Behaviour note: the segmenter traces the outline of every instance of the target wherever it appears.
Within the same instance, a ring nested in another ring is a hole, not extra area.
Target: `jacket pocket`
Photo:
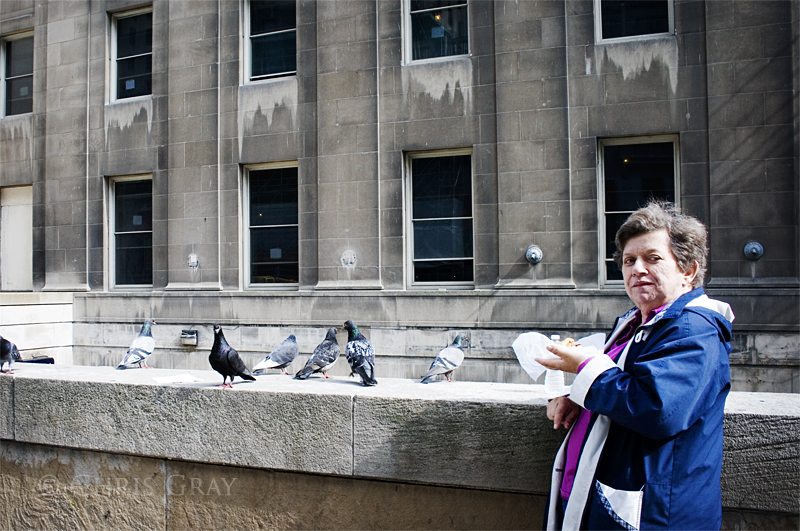
[[[618,490],[597,481],[595,483],[595,492],[597,497],[611,518],[624,528],[630,531],[637,531],[640,529],[643,497],[643,491],[628,491]]]

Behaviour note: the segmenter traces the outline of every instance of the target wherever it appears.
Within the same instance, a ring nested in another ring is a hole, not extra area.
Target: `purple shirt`
[[[577,468],[581,448],[583,444],[591,418],[592,412],[582,408],[567,442],[565,468],[560,491],[561,496],[563,500],[568,500],[571,493]],[[620,333],[617,339],[607,348],[606,353],[611,359],[615,361],[633,335],[638,326],[642,324],[641,313],[637,310],[636,316]],[[667,305],[665,305],[649,312],[645,323],[651,319]],[[578,373],[582,369],[589,360],[579,366]]]

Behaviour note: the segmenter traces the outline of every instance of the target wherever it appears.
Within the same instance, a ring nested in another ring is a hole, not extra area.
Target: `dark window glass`
[[[150,94],[152,93],[151,81],[152,75],[152,12],[124,18],[117,19],[117,98],[120,99]]]
[[[653,34],[669,33],[669,23],[668,0],[601,0],[602,38],[607,39]]]
[[[14,115],[32,112],[33,80],[33,37],[24,38],[5,42],[6,60],[5,68],[6,84],[5,115]]]
[[[251,68],[250,79],[261,79],[295,74],[296,70],[296,1],[256,0],[250,0],[250,16]]]
[[[603,162],[605,197],[606,252],[607,280],[622,280],[622,273],[613,261],[612,257],[615,250],[615,236],[617,231],[632,212],[643,206],[651,199],[659,199],[675,202],[675,164],[674,143],[670,142],[618,145],[605,145],[603,149]]]
[[[292,74],[296,73],[296,38],[295,31],[291,31],[251,38],[252,48],[252,79]]]
[[[299,283],[298,222],[298,179],[297,167],[263,170],[254,170],[249,173],[250,200],[249,205],[250,227],[250,283]]]
[[[122,181],[114,183],[115,207],[115,284],[122,285],[152,284],[152,180]]]
[[[250,7],[250,31],[251,35],[257,35],[296,28],[296,4],[295,0],[251,0]]]
[[[467,5],[465,1],[439,1],[428,0],[411,2],[411,22],[412,60],[418,60],[468,54],[468,28]]]
[[[415,282],[440,282],[469,281],[473,280],[473,260],[444,260],[446,261],[426,262],[416,262],[414,269],[414,278]]]
[[[412,159],[412,206],[414,278],[416,282],[460,282],[473,280],[473,231],[471,177],[471,156],[467,155]]]

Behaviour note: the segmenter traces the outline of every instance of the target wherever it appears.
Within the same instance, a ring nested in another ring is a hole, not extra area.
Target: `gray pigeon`
[[[287,337],[282,343],[253,368],[253,373],[258,375],[265,374],[267,369],[273,368],[280,369],[283,374],[289,374],[285,367],[291,364],[298,354],[299,350],[294,334]]]
[[[13,374],[11,367],[11,362],[21,361],[21,357],[15,344],[0,336],[0,373]],[[3,371],[3,367],[8,363],[8,369]]]
[[[464,353],[461,347],[462,339],[464,339],[464,335],[459,333],[456,336],[452,344],[440,351],[428,370],[422,377],[421,383],[428,383],[434,379],[438,374],[443,374],[449,383],[452,381],[450,376],[456,368],[460,366],[464,358]]]
[[[326,373],[337,361],[340,354],[340,348],[336,338],[337,328],[332,326],[328,330],[325,338],[314,350],[311,356],[304,367],[296,374],[295,379],[305,380],[314,373],[322,373],[325,378],[330,378]]]
[[[346,346],[346,356],[352,371],[351,375],[355,373],[359,375],[364,386],[372,386],[378,384],[374,377],[374,361],[375,353],[373,345],[360,332],[357,327],[351,320],[345,322],[344,326],[348,333],[348,342]]]
[[[151,333],[151,326],[157,323],[152,319],[147,319],[144,323],[139,334],[132,342],[125,356],[116,369],[122,369],[133,368],[138,364],[138,368],[151,368],[146,364],[146,359],[150,357],[154,351],[155,343]]]
[[[240,376],[242,379],[254,381],[256,379],[247,368],[241,359],[237,351],[228,344],[224,336],[220,324],[214,324],[214,342],[209,357],[209,361],[213,369],[223,375],[223,384],[217,387],[223,387],[232,388],[232,383],[235,376]],[[225,384],[228,377],[230,377],[230,383]]]

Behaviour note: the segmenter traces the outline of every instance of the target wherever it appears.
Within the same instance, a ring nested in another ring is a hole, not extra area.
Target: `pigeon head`
[[[336,341],[337,327],[330,327],[327,332],[325,339],[331,341]]]
[[[215,323],[213,326],[214,333],[217,334],[221,332],[221,327],[219,323]]]
[[[294,334],[292,334],[288,336],[287,339],[288,340],[292,342],[296,342],[296,338]]]

